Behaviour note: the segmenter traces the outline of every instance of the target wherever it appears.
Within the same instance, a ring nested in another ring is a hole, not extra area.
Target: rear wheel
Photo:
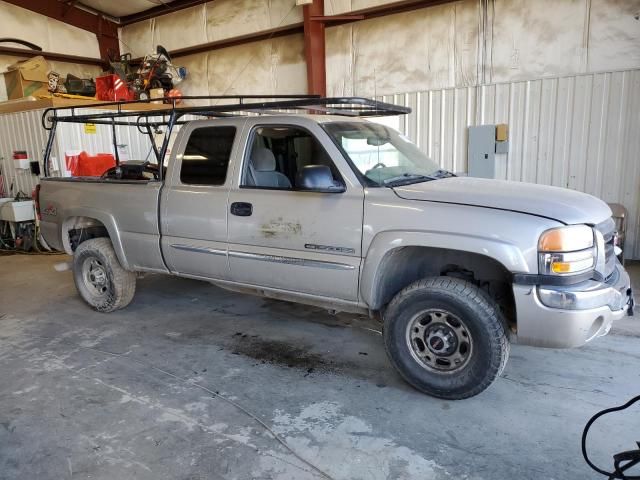
[[[94,238],[81,243],[75,251],[73,260],[74,280],[78,291],[85,302],[97,311],[110,312],[127,306],[131,301],[135,293],[136,279],[135,273],[126,270],[120,265],[109,238]]]
[[[448,277],[437,277],[417,281],[399,292],[389,305],[384,316],[384,339],[387,352],[393,365],[410,384],[422,392],[445,399],[460,399],[473,396],[485,390],[504,369],[509,355],[509,343],[498,306],[475,285],[465,281]]]

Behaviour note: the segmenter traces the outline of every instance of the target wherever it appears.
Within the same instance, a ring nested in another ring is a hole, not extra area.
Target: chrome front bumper
[[[513,285],[517,314],[517,343],[536,346],[562,348],[579,346],[609,332],[612,322],[632,313],[633,301],[629,276],[622,266],[617,262],[614,272],[606,283],[590,280],[569,286],[551,286]]]

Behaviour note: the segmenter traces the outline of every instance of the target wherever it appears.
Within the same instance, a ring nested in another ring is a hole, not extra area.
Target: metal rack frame
[[[140,133],[148,135],[159,166],[163,165],[163,160],[167,151],[171,134],[175,125],[183,124],[187,122],[179,119],[186,115],[197,115],[210,118],[245,116],[249,114],[272,114],[298,112],[338,115],[352,117],[393,116],[411,113],[411,108],[360,97],[322,97],[315,95],[241,95],[227,96],[187,96],[179,98],[167,98],[103,103],[90,106],[93,108],[107,108],[113,111],[84,114],[77,114],[77,110],[87,108],[86,105],[46,108],[42,115],[42,127],[50,132],[44,156],[44,165],[45,177],[50,175],[49,161],[58,122],[111,125],[116,164],[120,164],[117,146],[116,126],[135,126]],[[182,100],[193,101],[208,101],[231,100],[236,102],[220,105],[178,105]],[[156,145],[152,129],[156,129],[160,126],[166,126],[163,142],[159,150]],[[135,109],[135,105],[152,104],[161,103],[164,108],[148,110]],[[151,117],[162,117],[155,120]]]

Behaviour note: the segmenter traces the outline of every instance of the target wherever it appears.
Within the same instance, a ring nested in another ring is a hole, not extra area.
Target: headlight
[[[597,254],[595,246],[593,230],[588,225],[574,225],[547,230],[541,236],[538,243],[540,273],[551,275],[569,275],[584,272],[594,268]]]

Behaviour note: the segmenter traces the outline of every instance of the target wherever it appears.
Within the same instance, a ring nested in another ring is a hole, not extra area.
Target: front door
[[[229,198],[229,256],[231,279],[237,282],[350,301],[357,301],[361,248],[364,190],[338,150],[318,124],[304,118],[296,119],[296,124],[283,123],[276,117],[252,120],[254,126],[246,128],[242,169],[237,173]],[[296,190],[296,178],[304,165],[325,165],[330,168],[335,182],[346,186],[343,193],[323,193]]]

